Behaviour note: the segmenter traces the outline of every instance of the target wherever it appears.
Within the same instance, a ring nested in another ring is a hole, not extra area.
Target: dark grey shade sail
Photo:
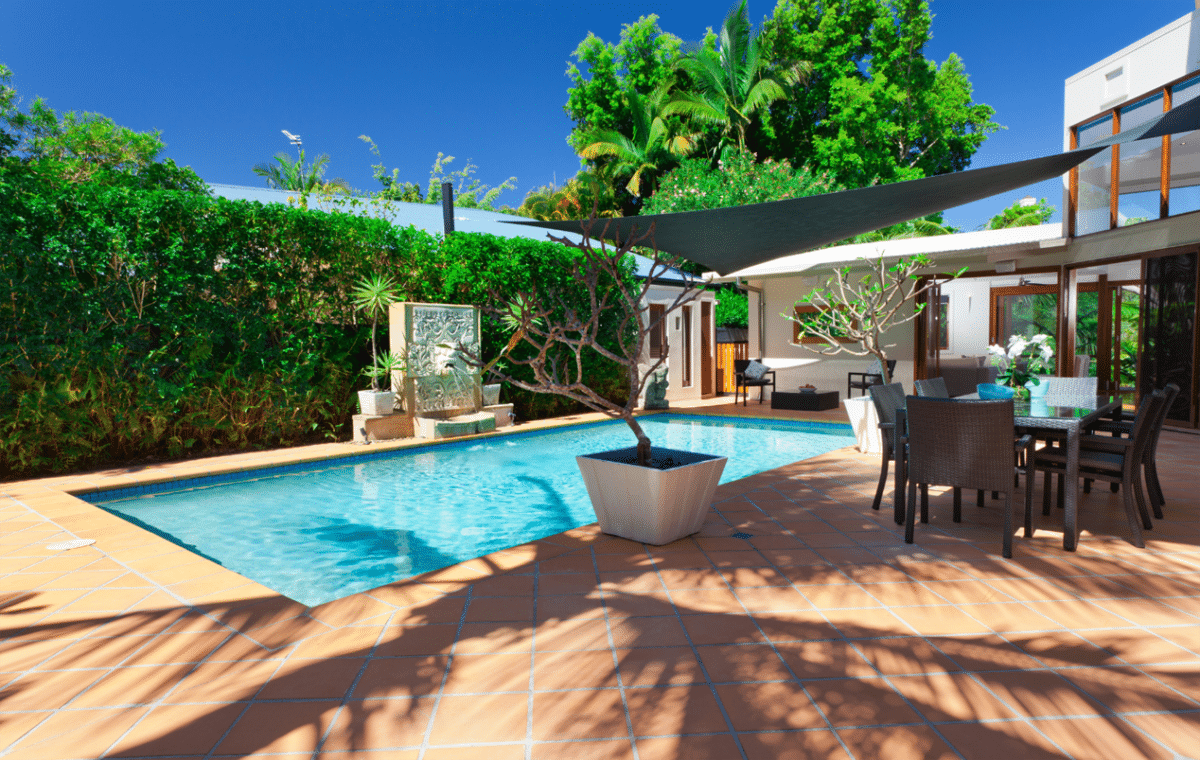
[[[605,236],[626,240],[630,235],[645,233],[653,224],[653,241],[658,250],[683,257],[723,275],[784,256],[800,253],[864,233],[1047,180],[1065,173],[1111,145],[1200,129],[1200,97],[1133,129],[1082,148],[1060,154],[897,183],[764,203],[708,210],[595,220],[543,221],[512,221],[508,222],[600,237],[607,225]]]

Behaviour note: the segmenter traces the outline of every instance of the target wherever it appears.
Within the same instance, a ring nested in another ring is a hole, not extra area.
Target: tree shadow
[[[1196,704],[1125,669],[1096,669],[1139,647],[1144,635],[1114,633],[1102,648],[1082,640],[1071,646],[1055,636],[916,636],[859,609],[829,618],[802,607],[749,614],[729,613],[731,590],[717,569],[678,567],[669,553],[630,544],[625,570],[597,572],[599,553],[542,544],[529,562],[474,582],[400,583],[306,610],[280,597],[38,623],[5,631],[4,657],[24,671],[0,690],[0,708],[25,711],[62,670],[123,664],[138,667],[137,678],[107,706],[164,702],[111,749],[119,756],[294,751],[343,751],[481,742],[525,741],[527,719],[532,721],[534,741],[596,740],[587,747],[624,757],[634,732],[689,758],[755,756],[816,757],[836,754],[843,746],[857,757],[943,757],[951,744],[965,757],[1054,757],[1054,744],[1114,748],[1125,741],[1129,756],[1157,757],[1162,749],[1108,710],[1193,711]],[[331,630],[313,621],[335,619],[348,605],[394,604],[385,626],[367,617]],[[149,637],[163,631],[210,637],[204,656],[172,662],[170,636]],[[56,694],[59,705],[86,704],[105,682],[101,677]],[[1022,720],[979,722],[1025,716],[1078,716],[1040,734]],[[1168,683],[1185,684],[1195,673],[1183,665],[1156,665],[1154,675]],[[272,647],[261,632],[290,623],[296,630]],[[761,586],[758,597],[789,597],[791,586]],[[548,749],[572,758],[582,745],[565,744]],[[48,653],[46,641],[76,640],[64,650]],[[659,583],[670,580],[674,605]]]

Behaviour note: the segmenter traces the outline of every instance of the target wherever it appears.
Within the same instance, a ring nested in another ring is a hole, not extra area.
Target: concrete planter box
[[[728,458],[719,456],[656,447],[651,451],[655,461],[667,456],[680,464],[664,470],[653,467],[641,467],[636,464],[636,447],[576,456],[589,496],[603,532],[632,540],[654,545],[666,544],[700,530]]]
[[[378,391],[365,390],[358,392],[358,396],[361,414],[371,416],[389,415],[393,412],[395,395],[392,391]]]
[[[863,396],[846,399],[842,401],[856,438],[858,450],[863,453],[871,453],[878,454],[882,452],[882,447],[878,425],[878,418],[874,404],[869,396]]]

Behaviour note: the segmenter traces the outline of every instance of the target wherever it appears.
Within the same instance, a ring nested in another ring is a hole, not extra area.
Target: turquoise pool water
[[[521,433],[341,459],[90,494],[81,497],[295,600],[311,606],[596,521],[574,457],[581,454],[631,446],[636,442],[624,421],[611,421],[551,431]],[[849,426],[820,423],[762,421],[666,414],[640,420],[655,445],[729,456],[722,483],[853,444]]]

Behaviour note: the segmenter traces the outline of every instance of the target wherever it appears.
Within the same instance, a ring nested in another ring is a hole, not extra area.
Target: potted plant
[[[918,276],[918,271],[931,267],[934,262],[924,254],[900,259],[888,266],[882,253],[877,260],[859,259],[866,262],[866,272],[862,274],[862,267],[846,266],[837,270],[822,287],[815,288],[796,303],[792,314],[780,315],[797,323],[800,344],[808,350],[829,356],[844,354],[876,357],[883,384],[891,383],[887,350],[894,345],[882,342],[891,329],[916,319],[926,305],[916,301],[933,287],[935,281]],[[842,400],[854,430],[859,450],[865,453],[880,453],[882,449],[874,406],[868,395]],[[963,268],[941,278],[954,279],[967,270]]]
[[[703,289],[698,278],[689,281],[663,313],[652,320],[645,296],[655,281],[671,270],[674,260],[664,256],[653,246],[653,228],[630,236],[618,245],[596,244],[588,237],[597,220],[593,214],[580,243],[551,235],[551,239],[577,252],[565,261],[569,274],[557,284],[540,280],[516,297],[493,291],[485,311],[498,317],[512,335],[498,357],[486,363],[460,349],[486,375],[530,392],[558,394],[627,423],[637,442],[636,446],[580,456],[576,459],[603,532],[659,546],[700,530],[728,458],[706,454],[654,447],[633,412],[652,375],[666,364],[666,354],[650,360],[648,347],[651,332],[676,309],[695,300]],[[627,393],[623,405],[605,397],[588,385],[588,364],[602,357],[622,366]],[[650,245],[652,264],[648,278],[635,281],[628,253],[641,244]],[[516,368],[526,368],[530,374],[516,374]],[[501,357],[511,368],[499,369]],[[607,226],[597,237],[606,238]]]
[[[993,364],[999,367],[997,382],[1012,388],[1015,396],[1023,398],[1044,396],[1049,384],[1041,382],[1040,374],[1048,374],[1053,372],[1055,349],[1052,337],[1045,334],[1038,334],[1028,338],[1018,335],[1011,336],[1007,348],[992,344],[988,349]]]
[[[402,297],[397,284],[389,275],[377,274],[360,279],[351,294],[352,302],[356,310],[366,313],[371,318],[371,364],[364,370],[364,374],[371,378],[371,389],[358,391],[360,413],[367,415],[386,415],[392,413],[394,405],[394,393],[391,388],[392,372],[404,370],[402,358],[393,356],[389,353],[382,355],[377,351],[376,332],[379,317],[387,315],[388,305]],[[388,378],[387,389],[380,389],[380,378]]]

